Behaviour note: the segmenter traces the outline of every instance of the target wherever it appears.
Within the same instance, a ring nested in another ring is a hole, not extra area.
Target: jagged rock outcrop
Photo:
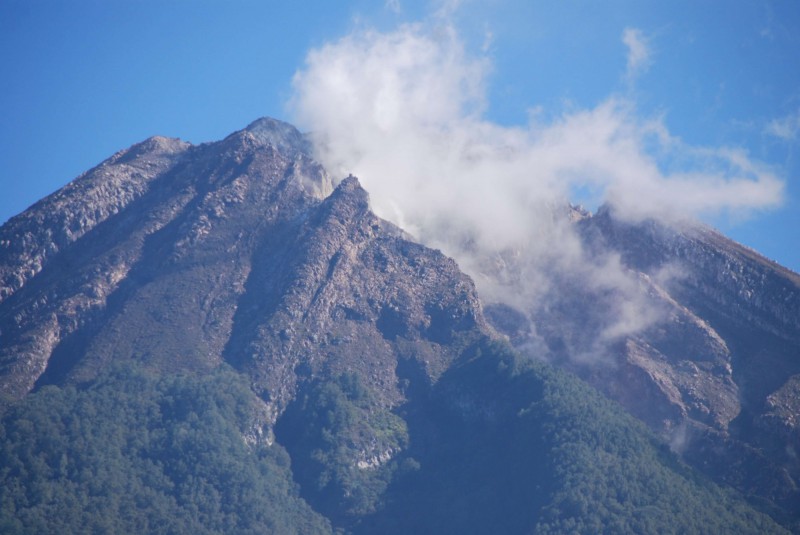
[[[228,358],[251,373],[264,398],[276,401],[278,411],[293,397],[297,374],[315,378],[318,374],[337,375],[356,369],[369,387],[391,406],[404,399],[396,368],[398,360],[420,368],[433,382],[463,349],[470,337],[485,330],[474,286],[450,258],[406,240],[401,231],[370,213],[367,196],[354,177],[348,177],[318,206],[306,213],[291,229],[284,229],[278,243],[270,236],[263,269],[255,269],[249,282],[259,302],[250,304],[251,297],[244,297],[248,304],[241,321],[251,323],[244,329],[234,328],[234,335],[227,349]],[[459,335],[468,337],[457,341]]]
[[[88,380],[108,363],[131,358],[162,370],[209,370],[225,360],[250,374],[255,388],[269,405],[273,422],[295,395],[299,381],[356,371],[387,407],[403,401],[404,373],[417,373],[433,382],[473,338],[487,332],[474,286],[450,258],[410,241],[399,229],[371,214],[367,195],[354,176],[344,179],[334,190],[330,177],[308,154],[308,142],[289,124],[263,119],[219,142],[192,147],[180,141],[155,138],[118,154],[4,226],[4,301],[0,306],[0,380],[5,393],[19,398],[36,385]],[[407,363],[408,371],[398,372],[398,361]]]

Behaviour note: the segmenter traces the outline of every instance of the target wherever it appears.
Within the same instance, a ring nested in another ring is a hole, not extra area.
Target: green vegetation
[[[489,533],[585,534],[604,533],[785,533],[769,517],[752,509],[738,497],[698,476],[679,461],[639,423],[577,379],[538,362],[523,359],[504,345],[486,342],[472,349],[434,384],[417,384],[408,403],[388,411],[355,373],[307,382],[276,424],[276,444],[246,443],[260,404],[241,376],[224,368],[204,377],[154,376],[136,368],[118,367],[85,387],[46,387],[5,408],[0,429],[0,533],[329,533],[333,530],[356,534]]]
[[[739,497],[694,474],[638,422],[606,399],[573,378],[540,366],[537,373],[546,381],[543,398],[520,417],[539,429],[547,439],[551,481],[551,494],[540,514],[536,529],[538,534],[583,533],[672,533],[679,534],[730,533],[745,534],[786,533],[767,516],[754,510]]]
[[[155,378],[136,369],[120,368],[108,373],[86,389],[46,387],[6,410],[0,431],[0,533],[326,533],[330,526],[299,498],[290,473],[288,454],[279,446],[247,446],[241,436],[253,417],[255,397],[237,374],[223,370],[202,378],[174,377]]]
[[[750,508],[742,499],[698,477],[681,463],[638,422],[579,380],[536,361],[525,361],[501,344],[490,343],[473,352],[472,356],[450,370],[435,386],[425,401],[426,408],[409,414],[410,447],[404,454],[419,464],[419,470],[399,475],[387,491],[385,510],[363,521],[357,531],[365,533],[535,533],[539,534],[654,533],[696,534],[713,533],[786,533],[767,516]]]
[[[389,411],[377,408],[372,396],[355,374],[346,374],[332,380],[314,382],[287,410],[276,429],[277,436],[291,454],[296,478],[303,490],[303,497],[318,510],[339,525],[348,525],[356,518],[374,510],[394,471],[395,463],[385,463],[408,445],[408,434],[405,421]]]

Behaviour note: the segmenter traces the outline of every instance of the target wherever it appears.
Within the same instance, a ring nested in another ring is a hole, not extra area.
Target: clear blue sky
[[[307,52],[365,25],[387,30],[403,22],[423,19],[440,6],[430,2],[391,1],[305,2],[178,0],[4,0],[0,5],[0,221],[4,221],[117,151],[152,135],[174,136],[196,143],[219,139],[264,115],[292,120],[286,104],[292,93],[291,76],[303,66]],[[755,160],[765,163],[787,184],[783,206],[745,219],[725,217],[710,221],[731,237],[800,272],[800,3],[795,0],[615,1],[462,0],[453,18],[469,47],[491,59],[487,118],[502,125],[525,124],[533,107],[552,117],[572,108],[593,107],[615,93],[634,100],[641,115],[661,116],[671,134],[695,146],[742,148]],[[625,77],[628,50],[620,38],[626,28],[636,29],[648,50],[634,82]]]

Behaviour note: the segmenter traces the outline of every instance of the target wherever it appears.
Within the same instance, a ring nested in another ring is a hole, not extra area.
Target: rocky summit
[[[800,464],[797,457],[798,422],[800,391],[796,391],[800,368],[800,276],[697,222],[679,221],[668,224],[651,219],[632,222],[616,216],[612,206],[603,206],[595,215],[572,207],[567,215],[587,253],[584,260],[602,272],[602,266],[612,258],[617,276],[624,276],[627,286],[591,285],[580,270],[548,273],[555,283],[541,298],[516,309],[499,302],[486,306],[490,322],[509,337],[520,350],[546,356],[549,361],[568,369],[620,404],[670,444],[671,448],[700,470],[749,494],[767,498],[791,511],[800,511]],[[622,323],[621,333],[610,337],[607,333]],[[640,324],[626,330],[624,322]]]
[[[702,226],[622,221],[609,208],[570,216],[593,259],[615,254],[651,308],[660,311],[656,320],[603,346],[602,364],[577,357],[596,347],[620,296],[588,289],[565,273],[546,298],[524,306],[481,302],[474,283],[450,257],[423,245],[370,210],[369,196],[356,177],[332,177],[314,158],[310,141],[289,124],[264,118],[218,142],[196,145],[157,136],[120,152],[0,227],[0,479],[0,527],[10,533],[94,531],[173,533],[599,533],[782,533],[800,529],[797,451],[800,401],[800,277]]]

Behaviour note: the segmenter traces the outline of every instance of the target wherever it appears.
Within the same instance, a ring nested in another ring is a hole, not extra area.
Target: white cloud
[[[386,9],[396,14],[400,14],[402,11],[400,0],[386,0],[384,5]]]
[[[800,108],[797,111],[780,118],[772,120],[767,126],[765,132],[770,135],[786,141],[795,141],[800,133]]]
[[[309,52],[304,68],[295,74],[292,106],[297,124],[313,133],[318,157],[335,176],[357,175],[370,193],[374,210],[429,244],[457,258],[463,268],[475,278],[484,297],[518,306],[547,292],[549,271],[573,272],[598,292],[612,285],[624,298],[617,321],[607,331],[618,337],[649,324],[655,316],[642,308],[638,285],[612,257],[589,263],[571,224],[553,214],[576,192],[594,192],[594,203],[610,202],[620,216],[634,220],[649,217],[667,219],[724,211],[752,210],[774,206],[781,201],[783,183],[739,150],[689,147],[671,135],[661,120],[638,117],[634,105],[623,99],[610,97],[595,108],[570,111],[549,122],[534,113],[528,126],[513,128],[496,125],[484,119],[486,79],[492,65],[483,57],[470,57],[453,26],[418,24],[404,25],[391,32],[360,31]],[[629,73],[642,69],[650,57],[640,32],[630,29],[623,35],[629,48]]]
[[[463,0],[435,0],[432,4],[438,7],[435,12],[435,17],[446,20],[451,18],[461,7]]]
[[[389,33],[362,31],[310,52],[304,68],[293,79],[295,94],[292,105],[297,123],[315,133],[319,158],[336,174],[356,173],[371,191],[376,208],[390,218],[398,209],[417,232],[431,232],[430,220],[462,221],[477,232],[507,236],[503,241],[517,241],[521,222],[531,219],[531,208],[543,203],[565,203],[573,190],[588,187],[600,194],[595,202],[611,201],[629,217],[692,215],[729,210],[770,207],[780,203],[782,182],[743,154],[726,148],[694,148],[671,136],[660,119],[640,119],[630,101],[610,97],[595,108],[571,111],[548,123],[538,121],[536,114],[526,128],[501,127],[483,119],[486,77],[492,67],[484,57],[469,57],[453,26],[410,24]]]
[[[638,75],[649,67],[651,54],[648,42],[641,30],[633,28],[625,28],[622,35],[622,41],[628,47],[627,60],[626,79],[631,80],[635,79]]]

